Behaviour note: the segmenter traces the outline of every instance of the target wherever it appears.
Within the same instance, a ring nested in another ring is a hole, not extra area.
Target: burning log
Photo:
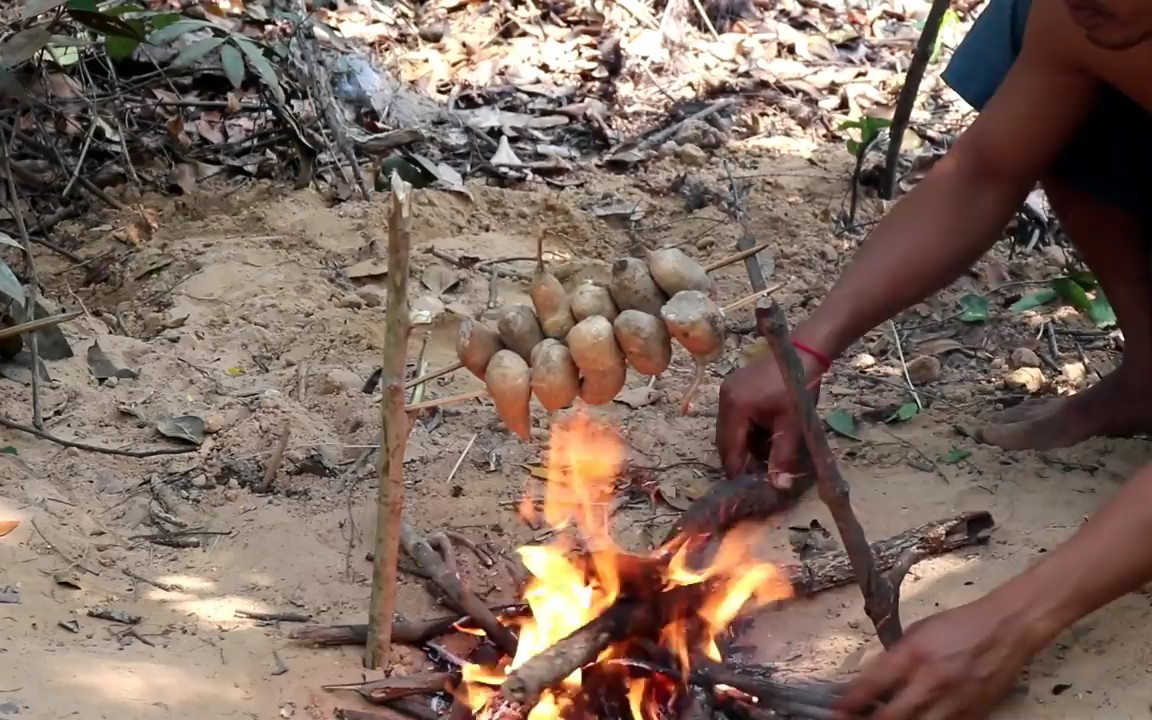
[[[576,670],[592,662],[609,646],[628,638],[641,638],[654,632],[666,624],[670,612],[683,616],[692,612],[709,590],[707,586],[692,585],[661,592],[650,598],[625,595],[596,618],[527,661],[509,675],[501,690],[507,697],[522,702],[530,702],[546,689],[555,686]],[[878,573],[932,556],[985,543],[994,524],[992,516],[987,512],[977,511],[927,523],[876,543],[870,547]],[[780,567],[797,596],[805,596],[856,582],[851,555],[842,550],[818,554],[801,563]],[[657,563],[657,559],[632,557],[629,562],[636,561],[641,566]]]
[[[764,475],[756,472],[747,472],[732,480],[714,484],[709,491],[692,503],[676,522],[663,541],[665,546],[694,538],[719,534],[745,521],[756,519],[765,519],[792,506],[813,484],[814,476],[809,473],[798,475],[789,490],[780,490],[767,481]]]
[[[473,622],[471,616],[454,614],[420,621],[398,621],[393,623],[392,636],[394,641],[403,644],[419,645],[435,637],[445,634],[458,625]],[[363,644],[367,638],[368,626],[364,624],[344,624],[338,625],[305,627],[291,634],[292,640],[317,646],[329,646]],[[520,602],[488,608],[495,615],[520,615],[526,612],[527,606]]]
[[[838,470],[813,401],[806,389],[803,369],[790,340],[787,319],[778,304],[771,301],[767,307],[757,307],[755,313],[758,330],[766,339],[783,377],[795,414],[800,420],[804,439],[815,470],[817,488],[821,499],[832,514],[865,601],[865,610],[885,648],[890,648],[903,634],[899,613],[899,585],[916,557],[911,552],[902,558],[886,573],[879,572],[863,529],[855,515],[850,502],[850,488]]]

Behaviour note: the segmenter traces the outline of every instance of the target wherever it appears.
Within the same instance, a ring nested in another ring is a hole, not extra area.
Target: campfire
[[[519,639],[515,656],[491,665],[465,665],[461,697],[477,719],[498,718],[508,702],[528,702],[527,720],[555,720],[591,711],[603,717],[623,706],[635,720],[655,720],[682,704],[696,657],[722,662],[718,640],[739,612],[792,596],[792,587],[776,565],[755,559],[750,549],[756,529],[750,522],[731,529],[701,563],[696,544],[677,542],[645,555],[628,554],[615,543],[610,532],[610,514],[622,463],[622,444],[612,429],[580,413],[553,427],[542,519],[558,533],[551,544],[519,548],[519,557],[532,576],[522,594],[531,615],[510,619]],[[627,634],[617,640],[612,632],[588,633],[587,627],[625,625]],[[522,505],[522,513],[535,514],[535,505],[530,499]],[[578,648],[576,656],[562,650]]]
[[[736,619],[768,604],[790,602],[832,588],[857,583],[879,640],[887,647],[900,638],[899,589],[905,574],[920,559],[986,542],[995,523],[987,512],[971,512],[928,523],[870,545],[850,504],[848,486],[840,474],[788,338],[782,311],[774,305],[756,309],[759,328],[789,380],[789,396],[802,426],[810,471],[799,476],[787,492],[765,482],[764,447],[753,453],[760,458],[742,477],[717,483],[686,510],[658,548],[646,553],[627,553],[612,538],[611,523],[618,480],[625,472],[622,441],[612,428],[579,413],[553,424],[542,507],[527,493],[520,507],[525,519],[545,521],[554,533],[549,544],[522,547],[517,551],[528,576],[517,605],[490,608],[460,579],[448,534],[422,535],[411,523],[402,522],[399,544],[456,614],[428,620],[392,622],[391,639],[423,647],[453,667],[446,671],[324,687],[357,691],[370,702],[391,706],[389,716],[344,708],[336,716],[345,720],[366,720],[402,714],[417,720],[438,720],[438,715],[410,696],[448,691],[454,700],[449,720],[652,720],[674,716],[708,720],[718,717],[752,720],[783,717],[805,720],[828,720],[841,687],[825,681],[780,681],[779,668],[740,664],[725,656],[728,633]],[[844,548],[814,554],[797,563],[771,564],[754,553],[767,520],[793,504],[814,485],[832,515]],[[363,644],[371,635],[367,624],[304,628],[294,638],[320,645]],[[485,637],[468,658],[457,658],[434,639],[454,630]]]

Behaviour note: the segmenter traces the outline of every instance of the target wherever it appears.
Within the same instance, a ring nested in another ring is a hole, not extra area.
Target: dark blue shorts
[[[1113,88],[1105,87],[1100,94],[1097,106],[1051,170],[1051,174],[1075,188],[1109,204],[1118,205],[1144,216],[1152,215],[1152,114]],[[965,101],[978,110],[994,95],[1019,53],[1022,46],[1031,0],[990,0],[954,54],[942,77]]]

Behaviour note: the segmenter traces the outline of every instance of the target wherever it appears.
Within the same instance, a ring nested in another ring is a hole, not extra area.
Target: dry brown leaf
[[[0,538],[4,537],[13,532],[20,525],[20,521],[10,520],[0,521]]]
[[[920,343],[915,347],[918,354],[925,355],[941,355],[949,352],[966,349],[964,345],[950,338],[939,338],[934,340],[930,340]]]

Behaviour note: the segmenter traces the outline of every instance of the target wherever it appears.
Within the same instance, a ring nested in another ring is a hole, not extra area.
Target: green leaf
[[[284,97],[279,78],[274,67],[268,60],[259,46],[249,40],[236,37],[235,42],[244,53],[250,66],[273,95],[277,101],[284,102]]]
[[[1088,313],[1089,318],[1096,324],[1098,328],[1107,328],[1115,325],[1117,321],[1115,313],[1110,303],[1101,290],[1091,302],[1091,307]]]
[[[159,31],[167,28],[182,21],[182,16],[178,13],[159,13],[151,15],[150,19],[153,30],[153,36]],[[149,39],[151,42],[151,35]]]
[[[153,45],[162,45],[172,41],[184,34],[203,28],[214,28],[215,26],[205,21],[184,18],[177,16],[182,18],[177,21],[169,23],[161,22],[160,16],[153,20],[153,25],[156,29],[147,37],[147,42]]]
[[[69,10],[79,10],[91,12],[98,12],[97,0],[68,0],[67,5]]]
[[[832,431],[841,436],[855,440],[861,440],[858,436],[856,422],[852,414],[844,410],[834,410],[824,418],[826,424]]]
[[[915,403],[907,403],[900,406],[885,422],[892,423],[906,422],[916,416],[920,411],[919,406]]]
[[[940,22],[934,44],[932,53],[929,60],[930,63],[935,63],[938,59],[942,49],[944,37],[949,27],[960,22],[958,14],[954,10],[950,9],[945,12]]]
[[[1053,288],[1044,288],[1029,295],[1023,297],[1011,305],[1009,309],[1014,312],[1022,312],[1042,306],[1052,302],[1059,298],[1059,294]]]
[[[1068,276],[1085,290],[1094,290],[1099,284],[1095,276],[1091,271],[1085,270],[1077,270],[1068,273]]]
[[[972,455],[971,451],[964,449],[954,448],[941,456],[940,455],[939,462],[950,465],[959,463],[967,459]]]
[[[19,454],[17,448],[10,446],[0,447],[0,454],[6,455],[10,455],[15,456]]]
[[[71,8],[67,11],[68,15],[81,24],[90,29],[107,36],[114,36],[123,37],[140,41],[144,39],[142,34],[130,24],[121,18],[98,12]]]
[[[239,50],[231,44],[223,45],[220,50],[223,70],[226,77],[235,89],[240,89],[242,85],[245,75],[244,59]]]
[[[861,148],[860,144],[854,140],[850,139],[846,141],[846,146],[851,155],[856,156]]]
[[[211,37],[196,42],[181,51],[171,63],[171,68],[188,67],[219,47],[225,42],[226,38],[222,37]]]
[[[967,294],[958,299],[959,304],[961,308],[961,312],[958,319],[966,323],[979,323],[984,322],[988,319],[989,313],[989,304],[987,298],[974,294]]]
[[[105,51],[111,60],[124,60],[130,58],[135,51],[139,47],[140,42],[133,39],[115,36],[108,36],[105,40]]]
[[[1069,277],[1059,277],[1051,280],[1050,285],[1064,302],[1088,316],[1091,312],[1091,301],[1082,287]]]

